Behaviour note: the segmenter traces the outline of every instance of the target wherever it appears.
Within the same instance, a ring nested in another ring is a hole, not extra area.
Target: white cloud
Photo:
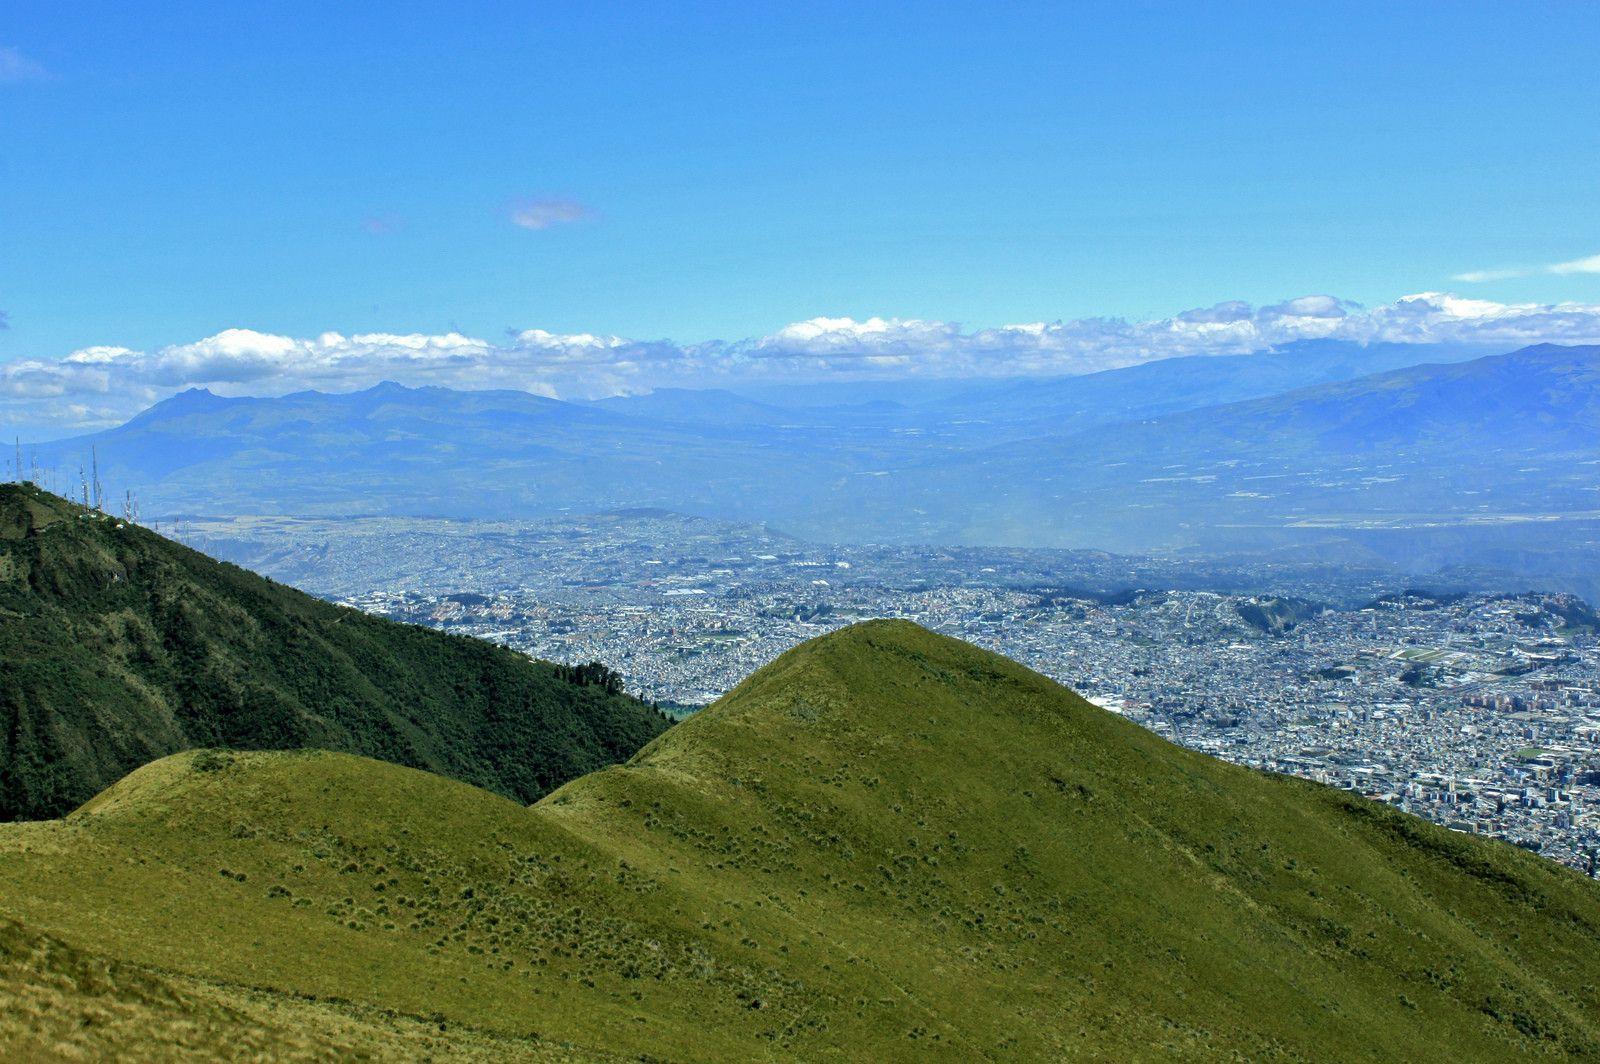
[[[1511,267],[1470,271],[1454,275],[1453,280],[1471,283],[1478,283],[1532,276],[1538,274],[1568,275],[1573,274],[1600,274],[1600,254],[1537,267]]]
[[[1518,268],[1504,268],[1469,271],[1453,275],[1452,280],[1470,283],[1482,283],[1528,276],[1532,271]]]
[[[591,219],[595,213],[587,206],[574,200],[563,198],[536,198],[517,201],[511,206],[509,216],[512,223],[520,228],[541,231],[560,225],[569,224]]]
[[[43,66],[14,47],[0,45],[0,83],[15,83],[42,80],[48,78],[48,73]]]
[[[1600,275],[1600,254],[1556,264],[1548,267],[1549,272],[1559,274],[1592,273]]]
[[[1600,343],[1600,304],[1507,304],[1429,291],[1370,308],[1328,295],[1304,296],[1261,307],[1234,300],[1149,321],[1089,318],[966,329],[957,323],[922,319],[819,317],[797,322],[758,338],[685,344],[588,333],[559,334],[534,327],[492,341],[455,333],[327,333],[303,339],[235,327],[196,341],[144,351],[110,345],[82,348],[56,360],[26,359],[0,364],[0,422],[75,429],[113,423],[182,388],[202,385],[226,394],[279,394],[303,389],[352,390],[385,380],[473,389],[510,388],[577,399],[669,386],[717,385],[736,381],[1076,374],[1178,356],[1253,353],[1303,339],[1496,345],[1506,350],[1536,342]]]
[[[962,335],[959,324],[915,319],[887,319],[875,317],[860,321],[847,317],[817,317],[789,325],[768,336],[745,345],[751,357],[772,359],[826,355],[842,359],[907,354],[943,347],[959,340]]]

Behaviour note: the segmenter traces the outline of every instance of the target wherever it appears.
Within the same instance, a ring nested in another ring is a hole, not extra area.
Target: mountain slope
[[[1527,453],[1592,444],[1600,424],[1600,346],[1574,347],[1540,345],[1460,363],[1419,365],[1221,407],[1203,414],[1179,414],[1155,429],[1176,450],[1207,450],[1225,458],[1249,448],[1285,453],[1284,443],[1292,441],[1291,453],[1336,456],[1387,452],[1395,448],[1434,447],[1442,453],[1469,440],[1477,451],[1496,443],[1510,452]],[[1150,445],[1130,441],[1117,447],[1156,455]],[[1201,440],[1194,437],[1201,429],[1209,429]]]
[[[564,681],[554,667],[485,643],[385,621],[326,603],[158,537],[29,487],[0,487],[0,820],[61,815],[142,763],[190,747],[286,748],[314,746],[360,753],[445,774],[528,801],[585,772],[625,758],[666,727],[662,716],[633,698]]]
[[[950,418],[982,422],[989,443],[995,433],[1018,439],[1078,432],[1277,395],[1423,364],[1451,363],[1498,352],[1494,349],[1441,345],[1320,341],[1300,341],[1257,354],[1177,357],[1071,377],[980,384],[967,391],[921,407],[922,412],[938,412]]]
[[[1482,525],[1481,537],[1518,537],[1506,546],[1546,549],[1530,519],[1587,519],[1582,539],[1592,542],[1600,442],[1600,347],[1539,346],[1461,363],[1417,366],[1262,398],[1103,427],[1090,432],[1065,432],[909,465],[828,501],[819,519],[882,524],[911,504],[922,514],[920,535],[929,541],[1052,542],[1068,546],[1120,545],[1122,549],[1256,549],[1388,525],[1427,527],[1438,541],[1455,525]],[[1484,558],[1488,547],[1460,544],[1455,557]],[[977,494],[983,506],[958,505]]]
[[[646,417],[668,422],[703,423],[720,426],[735,425],[754,425],[777,426],[801,422],[804,416],[784,407],[752,400],[723,389],[660,388],[644,394],[608,397],[588,404],[597,408],[634,417]]]
[[[901,622],[870,622],[799,646],[620,766],[577,779],[528,809],[440,777],[331,753],[180,755],[144,767],[63,821],[0,827],[0,913],[78,949],[200,981],[440,1019],[481,1033],[661,1060],[1191,1058],[1433,1060],[1600,1055],[1600,889],[1572,871],[1501,844],[1458,835],[1345,793],[1230,766],[1168,744],[1008,660]]]
[[[1455,362],[1497,353],[1505,348],[1442,343],[1422,344],[1305,340],[1253,354],[1172,357],[1078,375],[1016,378],[912,379],[788,385],[734,385],[737,393],[812,419],[837,418],[868,400],[891,400],[900,406],[898,424],[929,429],[942,424],[962,426],[978,445],[1096,427],[1262,397],[1416,365]],[[712,393],[661,390],[662,408],[686,419],[699,415],[711,421],[718,415],[714,405],[684,400]],[[638,402],[652,404],[654,397],[641,397]]]

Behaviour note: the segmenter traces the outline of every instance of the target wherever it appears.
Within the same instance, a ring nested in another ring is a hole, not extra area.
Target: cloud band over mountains
[[[1259,308],[1236,300],[1151,321],[1089,318],[969,330],[954,322],[889,318],[812,318],[756,339],[689,344],[526,329],[494,342],[459,334],[326,333],[306,340],[235,327],[200,340],[143,351],[117,346],[86,347],[55,360],[25,359],[0,364],[0,422],[65,431],[113,424],[179,389],[201,385],[228,394],[278,394],[309,388],[338,391],[365,387],[381,379],[464,388],[512,388],[565,397],[589,398],[666,386],[704,386],[747,381],[1078,374],[1177,356],[1253,353],[1300,340],[1475,344],[1508,349],[1537,342],[1600,343],[1600,304],[1506,304],[1424,292],[1371,308],[1330,296],[1306,296]]]

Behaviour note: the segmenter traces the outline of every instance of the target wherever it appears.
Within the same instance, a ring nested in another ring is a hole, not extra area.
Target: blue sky
[[[1600,272],[1547,270],[1600,252],[1600,11],[1587,2],[1362,4],[356,4],[39,3],[11,0],[0,14],[0,312],[0,360],[54,359],[91,344],[144,350],[241,328],[306,339],[326,331],[503,337],[508,329],[694,341],[759,337],[816,316],[954,321],[969,329],[1106,315],[1144,321],[1233,299],[1258,305],[1321,292],[1373,306],[1424,290],[1500,302],[1600,302]],[[1523,274],[1466,282],[1455,276],[1489,269]]]

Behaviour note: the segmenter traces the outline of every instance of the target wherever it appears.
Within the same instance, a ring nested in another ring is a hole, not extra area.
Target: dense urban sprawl
[[[1571,596],[1390,593],[1333,574],[1302,581],[1281,573],[1269,595],[1192,590],[1107,591],[1121,581],[1182,573],[1181,566],[1080,553],[815,546],[754,526],[727,526],[650,511],[566,519],[534,525],[463,529],[404,522],[367,522],[317,540],[303,528],[251,528],[252,561],[275,574],[365,610],[493,639],[539,657],[566,662],[602,661],[620,671],[631,689],[679,713],[704,705],[797,642],[862,618],[900,616],[1011,656],[1170,739],[1246,765],[1300,775],[1370,795],[1460,830],[1497,836],[1593,873],[1600,828],[1600,618]],[[236,526],[199,530],[212,549],[239,551],[245,539]]]

